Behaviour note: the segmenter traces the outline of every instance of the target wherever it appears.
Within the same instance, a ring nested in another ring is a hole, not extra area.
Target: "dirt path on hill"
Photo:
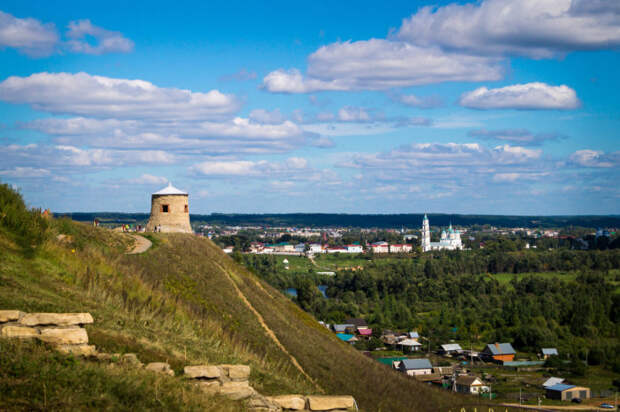
[[[221,269],[232,284],[238,295],[245,304],[256,316],[260,324],[265,330],[268,336],[273,340],[277,347],[281,349],[290,359],[294,366],[322,392],[324,392],[318,383],[311,377],[307,374],[298,361],[284,346],[279,340],[273,331],[269,327],[262,316],[252,305],[235,282],[229,272],[218,263],[214,262]],[[266,292],[260,285],[258,286]]]
[[[135,242],[132,249],[125,253],[128,254],[138,254],[143,253],[147,250],[152,246],[152,242],[148,239],[142,236],[136,235],[130,235],[135,241]]]

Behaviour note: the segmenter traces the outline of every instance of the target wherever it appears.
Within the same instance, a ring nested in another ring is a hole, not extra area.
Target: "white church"
[[[441,234],[440,242],[430,242],[430,227],[427,215],[425,213],[422,226],[422,238],[421,243],[422,251],[425,252],[435,250],[462,250],[463,248],[459,231],[452,228],[451,223],[447,232],[444,229]]]

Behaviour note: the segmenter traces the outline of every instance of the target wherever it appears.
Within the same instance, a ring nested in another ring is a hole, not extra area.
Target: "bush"
[[[25,204],[21,195],[7,184],[0,184],[0,229],[4,229],[27,252],[33,252],[45,239],[47,234],[48,222],[41,214],[40,209],[28,209]]]

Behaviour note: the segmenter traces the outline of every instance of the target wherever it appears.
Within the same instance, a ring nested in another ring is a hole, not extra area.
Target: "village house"
[[[420,350],[422,346],[417,340],[408,338],[397,343],[397,346],[400,346],[402,351],[405,352],[412,352]]]
[[[551,356],[558,356],[558,352],[556,348],[542,348],[541,351],[541,357],[546,360],[547,359]]]
[[[459,354],[463,351],[460,345],[455,343],[451,344],[444,344],[440,346],[439,354],[444,355],[450,355],[450,356]]]
[[[343,341],[348,343],[353,344],[359,340],[352,334],[347,334],[341,333],[343,334],[337,334],[337,337]]]
[[[314,243],[316,244],[311,244],[310,243],[308,252],[312,254],[316,254],[325,253],[325,251],[322,246],[323,245],[319,244]]]
[[[381,241],[383,242],[376,242],[371,244],[370,247],[373,253],[389,253],[389,246],[387,242]]]
[[[460,393],[473,394],[478,394],[489,391],[489,388],[484,383],[481,379],[475,376],[467,376],[463,375],[457,377],[455,381],[455,391]]]
[[[328,254],[339,253],[347,253],[347,249],[345,247],[339,246],[331,246],[333,247],[328,247],[326,250]]]
[[[346,245],[347,253],[363,253],[363,248],[361,245],[351,244],[350,245]]]
[[[345,319],[344,323],[353,325],[357,328],[367,328],[368,324],[366,320],[362,318],[347,318],[349,319]]]
[[[549,387],[555,386],[555,385],[563,383],[565,380],[565,379],[557,377],[551,377],[545,381],[542,385],[545,389]]]
[[[403,359],[399,366],[399,370],[404,373],[410,376],[424,375],[428,375],[432,374],[432,365],[428,359],[424,358],[422,359]]]
[[[492,344],[488,344],[485,348],[480,354],[483,360],[487,361],[504,362],[509,362],[513,361],[516,354],[516,352],[510,343],[496,343]]]
[[[232,246],[226,246],[228,247],[224,247],[222,250],[224,253],[229,254],[233,253],[234,247]]]
[[[335,333],[338,334],[342,333],[346,333],[349,331],[354,331],[356,327],[352,324],[333,324],[332,327]]]
[[[409,338],[415,339],[419,339],[420,337],[419,333],[416,331],[411,331],[407,334]]]
[[[560,383],[546,388],[546,397],[550,399],[566,401],[570,401],[573,399],[589,399],[591,395],[590,389],[586,387],[582,387]]]
[[[391,244],[393,245],[389,245],[389,252],[392,253],[408,253],[412,251],[412,245],[408,244]]]

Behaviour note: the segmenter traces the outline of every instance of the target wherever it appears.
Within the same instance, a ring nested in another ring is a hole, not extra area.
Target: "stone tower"
[[[146,227],[146,232],[154,232],[158,231],[165,232],[170,232],[193,233],[190,224],[188,198],[188,193],[182,191],[174,187],[170,182],[167,187],[159,191],[152,194],[150,218]]]
[[[430,234],[430,230],[429,221],[426,214],[424,216],[422,227],[422,236],[421,243],[422,251],[425,252],[431,250]]]

